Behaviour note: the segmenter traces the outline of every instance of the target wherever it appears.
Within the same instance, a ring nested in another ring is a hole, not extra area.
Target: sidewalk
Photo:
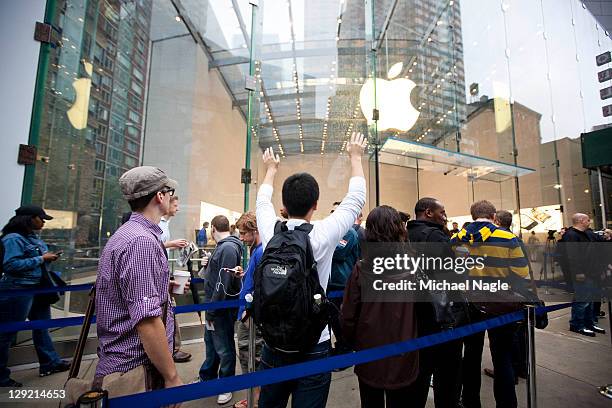
[[[591,338],[584,337],[568,331],[569,308],[549,314],[550,324],[546,330],[536,330],[538,401],[538,407],[543,408],[577,407],[602,408],[612,406],[612,401],[599,395],[596,387],[612,382],[612,348],[610,344],[610,325],[608,316],[600,321],[600,325],[607,330],[607,334]],[[338,373],[334,373],[328,404],[329,408],[354,408],[360,405],[357,380],[351,369]],[[36,364],[25,366],[13,367],[13,378],[25,384],[27,388],[44,389],[61,389],[67,377],[65,373],[42,378],[38,377],[38,369]],[[201,340],[191,340],[182,349],[193,354],[192,361],[178,365],[179,373],[186,384],[195,379],[204,355],[204,346]],[[492,388],[492,379],[482,375],[481,399],[483,408],[495,407]],[[207,408],[218,407],[215,397],[187,402],[182,405],[188,408]],[[39,407],[57,407],[57,402],[31,401],[20,403],[0,403],[1,407],[22,407],[28,405]],[[81,374],[91,379],[95,370],[96,359],[92,356],[82,363]],[[526,381],[521,379],[517,388],[519,407],[526,407]],[[483,356],[483,367],[492,367],[487,341],[485,342],[485,350]],[[245,396],[245,390],[234,394],[234,399],[226,408]],[[431,391],[427,407],[433,408],[433,395]],[[238,365],[236,372],[241,373]]]

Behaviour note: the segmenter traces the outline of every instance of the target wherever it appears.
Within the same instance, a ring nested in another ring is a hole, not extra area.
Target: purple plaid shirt
[[[163,305],[169,299],[169,273],[168,262],[160,240],[161,229],[139,213],[133,213],[130,219],[116,231],[105,246],[100,259],[96,284],[96,306],[99,362],[96,371],[96,376],[103,376],[115,372],[126,372],[149,361],[136,329],[136,325],[145,318],[163,315]],[[167,312],[166,329],[169,350],[172,354],[174,329],[173,318],[173,307],[169,303]]]

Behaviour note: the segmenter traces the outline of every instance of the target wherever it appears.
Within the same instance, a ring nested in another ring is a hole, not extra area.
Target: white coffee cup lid
[[[191,276],[190,272],[186,271],[178,270],[176,270],[173,272],[173,276],[184,277],[189,277]]]

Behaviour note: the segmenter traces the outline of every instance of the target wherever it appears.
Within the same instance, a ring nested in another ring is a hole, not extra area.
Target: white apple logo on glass
[[[381,131],[392,129],[405,132],[411,129],[414,125],[419,117],[420,113],[412,104],[410,98],[411,92],[417,86],[412,80],[405,78],[395,79],[401,72],[404,64],[400,62],[395,64],[389,69],[388,76],[390,80],[376,79],[376,86],[373,78],[368,78],[361,88],[360,95],[360,105],[363,113],[366,118],[369,126],[373,124],[372,114],[374,107],[375,93],[378,103],[379,117],[377,129]]]
[[[82,61],[85,71],[89,77],[84,77],[76,79],[72,83],[75,93],[75,99],[73,104],[67,112],[67,116],[71,124],[75,129],[80,130],[85,129],[87,125],[91,84],[92,82],[91,77],[93,73],[93,64],[84,60]]]

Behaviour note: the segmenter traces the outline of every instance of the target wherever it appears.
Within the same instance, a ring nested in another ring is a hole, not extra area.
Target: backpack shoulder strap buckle
[[[313,227],[314,226],[310,223],[306,222],[294,228],[294,230],[296,230],[304,232],[307,234],[308,234],[312,231]]]
[[[275,224],[274,231],[274,235],[279,234],[279,233],[288,231],[287,222],[285,221],[277,221]]]

